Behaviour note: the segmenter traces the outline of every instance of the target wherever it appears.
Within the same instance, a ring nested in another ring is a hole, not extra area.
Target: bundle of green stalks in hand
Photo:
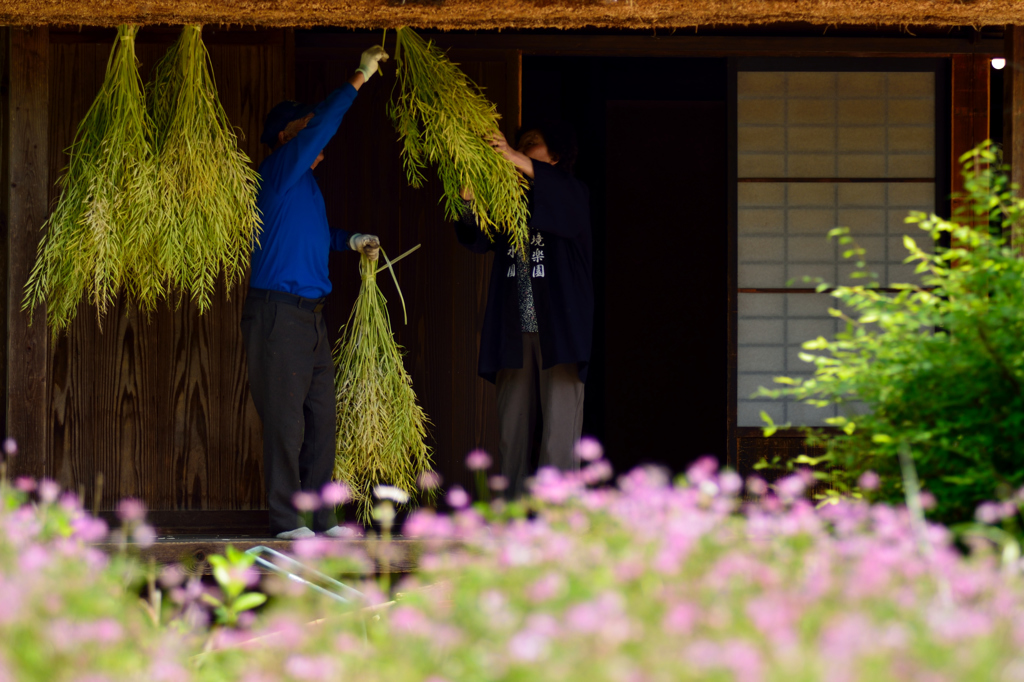
[[[201,26],[186,26],[179,38],[155,67],[149,90],[149,102],[157,132],[158,190],[164,204],[156,231],[155,264],[166,277],[169,285],[192,299],[201,313],[209,309],[219,273],[223,270],[228,290],[243,279],[260,225],[256,202],[259,178],[246,154],[238,147],[236,135],[219,100],[208,51],[202,41]]]
[[[358,520],[369,526],[373,510],[373,488],[378,485],[391,485],[406,491],[414,501],[419,475],[432,470],[430,450],[426,443],[428,419],[418,402],[402,360],[403,352],[394,339],[384,297],[376,282],[377,262],[362,256],[360,261],[361,289],[335,349],[337,405],[337,433],[334,478],[347,483],[358,506]]]
[[[69,162],[58,183],[61,194],[55,209],[46,222],[36,261],[25,288],[23,309],[33,310],[44,301],[47,305],[47,321],[54,335],[69,327],[84,295],[97,307],[100,321],[124,286],[136,297],[147,299],[161,286],[144,267],[153,227],[152,218],[162,199],[155,191],[155,162],[152,145],[154,130],[146,106],[143,84],[135,54],[136,26],[121,26],[109,57],[102,87],[78,128],[72,147],[68,148]]]
[[[435,165],[444,189],[444,199],[447,217],[456,221],[462,210],[461,192],[465,187],[472,191],[472,206],[481,227],[493,240],[496,232],[503,232],[519,251],[524,251],[528,240],[526,181],[513,165],[490,145],[491,138],[500,133],[496,108],[472,81],[431,42],[426,42],[409,27],[399,28],[394,56],[398,89],[388,107],[388,114],[403,144],[402,161],[409,183],[416,188],[422,186],[425,178],[422,170],[429,164]]]

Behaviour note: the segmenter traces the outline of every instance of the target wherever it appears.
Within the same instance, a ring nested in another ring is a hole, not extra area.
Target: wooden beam
[[[527,55],[578,56],[594,55],[617,56],[705,57],[744,56],[767,57],[946,57],[956,54],[1003,55],[1003,40],[986,38],[975,41],[957,38],[877,37],[862,38],[848,37],[716,36],[701,36],[573,35],[569,34],[543,35],[502,33],[421,34],[443,47],[505,49],[520,50]],[[372,44],[376,37],[365,34],[301,31],[296,34],[297,48],[301,50],[357,48]]]
[[[48,27],[9,30],[6,59],[7,89],[5,95],[4,145],[6,228],[2,241],[6,242],[4,306],[6,329],[6,432],[19,443],[19,454],[13,461],[11,471],[19,475],[43,476],[47,473],[48,445],[48,337],[44,309],[35,310],[35,323],[29,326],[29,316],[21,311],[22,293],[35,258],[43,223],[48,213]]]
[[[1011,181],[1019,186],[1024,186],[1024,26],[1007,26],[1004,33],[1006,65],[1003,70],[1004,86],[1004,116],[1003,161],[1011,166]],[[1020,226],[1014,226],[1011,238],[1014,245],[1021,249],[1024,236]]]
[[[952,215],[957,216],[958,210],[963,208],[964,202],[956,197],[965,190],[959,159],[962,155],[990,137],[990,59],[983,55],[955,55],[952,59],[951,166],[951,191],[953,195],[951,207]],[[969,220],[968,214],[962,214],[959,220]]]

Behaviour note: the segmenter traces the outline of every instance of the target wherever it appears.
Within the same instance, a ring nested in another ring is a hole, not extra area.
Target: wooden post
[[[12,463],[12,473],[39,477],[47,474],[48,446],[48,332],[45,322],[45,309],[36,309],[34,325],[29,326],[29,317],[21,308],[24,287],[35,259],[41,227],[48,213],[48,62],[49,42],[48,27],[25,29],[8,29],[4,56],[6,95],[3,99],[3,147],[4,241],[5,251],[0,267],[4,269],[2,301],[6,338],[4,363],[6,371],[5,433],[18,442],[19,453]]]
[[[954,196],[951,207],[952,215],[962,221],[975,222],[974,218],[965,213],[958,216],[958,211],[965,203],[956,197],[964,191],[964,185],[959,158],[989,137],[990,117],[990,61],[987,55],[954,55],[952,59],[951,183],[950,187]]]
[[[1011,181],[1019,186],[1024,186],[1024,26],[1006,26],[1004,34],[1004,53],[1007,64],[1003,70],[1004,86],[1004,122],[1003,161],[1011,166]],[[1020,250],[1024,246],[1024,233],[1020,226],[1014,226],[1011,238],[1014,245]]]

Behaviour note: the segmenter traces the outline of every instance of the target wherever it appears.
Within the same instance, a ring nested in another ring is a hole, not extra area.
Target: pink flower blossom
[[[492,458],[487,452],[481,449],[475,449],[469,453],[466,459],[466,464],[467,468],[473,471],[480,471],[488,469],[492,464]]]
[[[764,496],[768,491],[768,485],[760,476],[749,476],[746,482],[747,489],[750,494],[758,496]]]
[[[587,462],[594,462],[602,458],[604,453],[601,443],[595,438],[588,436],[584,436],[576,443],[575,450],[576,456],[581,460]]]
[[[143,521],[146,515],[146,508],[144,503],[140,500],[133,498],[125,498],[118,503],[117,514],[121,521],[126,523],[131,522],[139,522]]]
[[[321,491],[321,498],[324,504],[330,507],[334,507],[342,505],[349,501],[351,497],[349,488],[346,484],[337,482],[330,482],[325,485]]]
[[[86,543],[93,543],[101,541],[107,536],[108,530],[108,526],[104,520],[85,515],[81,515],[71,522],[72,534],[74,538]]]
[[[441,475],[434,471],[425,471],[420,474],[417,480],[418,486],[423,490],[432,490],[437,488],[441,485],[442,481]]]
[[[37,487],[37,483],[34,478],[23,476],[15,478],[15,488],[24,493],[30,493],[35,491]]]
[[[9,437],[3,440],[3,451],[8,457],[16,455],[18,452],[18,446],[15,439]]]
[[[462,509],[466,507],[470,504],[470,500],[469,496],[461,486],[455,485],[450,488],[446,498],[448,505],[456,509]]]
[[[133,541],[141,547],[146,549],[155,543],[157,536],[155,529],[151,526],[147,524],[141,524],[133,530],[132,537]]]
[[[321,499],[315,492],[305,491],[299,491],[294,494],[292,498],[292,503],[296,510],[300,512],[311,512],[321,508]]]
[[[869,491],[877,490],[880,484],[880,477],[876,472],[869,470],[861,474],[858,480],[858,485],[861,489]]]
[[[703,455],[691,464],[686,473],[686,476],[691,485],[698,485],[702,482],[710,479],[714,476],[718,469],[718,459],[711,455]]]
[[[613,474],[613,470],[611,464],[606,460],[600,459],[591,462],[588,466],[583,467],[580,473],[583,482],[588,485],[596,485],[611,479]]]
[[[48,478],[44,478],[39,483],[39,496],[41,501],[47,504],[52,504],[58,499],[61,489],[58,483]]]
[[[285,662],[285,670],[290,676],[299,680],[307,680],[311,682],[321,682],[336,679],[338,672],[335,661],[329,656],[325,655],[315,656],[292,655]]]
[[[505,476],[499,475],[493,475],[488,480],[488,485],[490,489],[496,492],[503,492],[509,487],[509,481]]]

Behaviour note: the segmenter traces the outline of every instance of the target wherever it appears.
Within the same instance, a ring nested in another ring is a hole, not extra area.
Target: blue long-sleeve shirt
[[[357,90],[349,83],[334,91],[314,109],[314,116],[298,135],[268,156],[260,166],[261,183],[257,200],[263,223],[262,233],[252,255],[250,287],[286,292],[306,298],[319,298],[327,295],[333,289],[328,274],[329,251],[348,250],[349,232],[329,227],[323,196],[310,168],[320,152],[335,134],[345,114],[357,95]]]

